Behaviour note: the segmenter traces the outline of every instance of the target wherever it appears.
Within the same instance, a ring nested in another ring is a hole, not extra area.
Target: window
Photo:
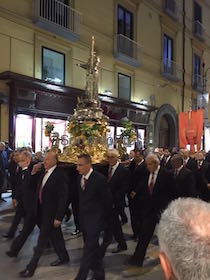
[[[124,8],[122,6],[118,5],[118,34],[121,34],[133,40],[133,14]]]
[[[52,82],[64,85],[65,83],[65,55],[62,53],[43,47],[42,50],[42,78],[43,80]]]
[[[201,73],[201,58],[196,54],[194,54],[194,70],[193,71],[194,75],[200,75]]]
[[[165,34],[164,34],[163,51],[163,59],[164,73],[169,73],[173,74],[173,39],[167,35]]]
[[[196,54],[194,54],[193,63],[193,86],[198,89],[200,87],[202,87],[202,83],[201,70],[201,57]]]
[[[201,7],[198,3],[194,2],[194,21],[200,21],[198,22],[202,23],[202,11]]]
[[[118,97],[126,100],[130,100],[131,96],[131,77],[120,73],[118,73]]]
[[[194,31],[195,35],[196,35],[202,38],[204,32],[202,24],[202,9],[200,5],[195,2],[194,3]]]

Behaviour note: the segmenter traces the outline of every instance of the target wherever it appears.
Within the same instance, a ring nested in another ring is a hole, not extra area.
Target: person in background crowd
[[[183,165],[192,171],[193,173],[194,175],[194,173],[197,169],[197,166],[194,158],[190,157],[190,152],[186,149],[180,149],[179,153],[182,155],[183,159]]]
[[[31,173],[33,165],[32,161],[32,157],[31,153],[27,151],[24,151],[19,154],[19,158],[18,162],[20,167],[21,167],[21,173],[19,187],[18,192],[16,195],[18,203],[18,207],[20,207],[24,217],[24,221],[23,228],[19,235],[15,238],[11,245],[10,250],[5,253],[10,257],[16,257],[21,249],[27,238],[32,231],[35,225],[33,211],[33,206],[35,199],[35,188],[32,187]],[[12,235],[12,231],[11,228],[8,234],[10,236]],[[28,226],[29,223],[29,226],[32,222],[32,227]],[[13,235],[14,237],[14,233],[13,231]]]
[[[139,233],[139,237],[137,246],[133,255],[127,262],[131,265],[138,266],[142,267],[147,248],[152,237],[157,223],[159,220],[159,216],[161,212],[166,208],[169,203],[173,198],[173,187],[174,183],[173,178],[165,169],[160,166],[160,162],[158,157],[154,154],[149,154],[146,159],[146,163],[148,171],[149,171],[142,182],[139,182],[138,192],[135,194],[138,200],[139,206],[141,203],[143,212],[142,215],[142,225],[141,230]]]
[[[9,143],[6,141],[5,142],[5,151],[7,154],[7,158],[9,159],[10,158],[10,154],[14,151],[9,147]]]
[[[170,149],[165,148],[164,151],[164,156],[163,161],[164,161],[163,165],[167,170],[171,170],[172,169],[171,158],[171,154],[169,150]]]
[[[139,234],[140,228],[142,226],[141,215],[142,209],[142,205],[139,204],[136,198],[136,193],[139,185],[144,179],[148,172],[144,158],[144,151],[142,150],[136,150],[135,153],[135,157],[133,161],[131,161],[129,168],[131,175],[130,179],[130,183],[128,195],[129,205],[131,220],[131,224],[133,232],[133,238],[135,239],[137,238]]]
[[[166,280],[210,280],[210,204],[209,204],[198,199],[188,198],[179,198],[171,203],[167,209],[163,213],[160,220],[158,228],[158,236],[160,251],[160,255],[159,253],[161,263],[165,276]]]
[[[7,162],[5,157],[5,153],[7,157],[7,154],[5,152],[5,146],[4,142],[0,142],[0,202],[4,202],[6,201],[2,198],[2,194],[5,181],[6,172],[5,170]]]
[[[107,228],[105,229],[104,234],[103,241],[101,245],[102,256],[105,254],[106,249],[112,241],[113,235],[118,244],[116,248],[111,253],[117,253],[122,251],[127,250],[127,246],[120,221],[119,216],[125,206],[125,194],[127,193],[129,182],[129,172],[119,161],[119,153],[116,149],[108,150],[108,157],[109,165],[107,175],[107,179],[108,187],[112,195],[113,201],[112,212],[110,216],[110,220]]]
[[[42,151],[39,151],[35,153],[35,162],[39,163],[37,162],[43,162],[44,160],[44,156]]]
[[[198,195],[202,200],[207,201],[210,199],[210,191],[208,188],[208,184],[210,181],[210,165],[204,158],[204,156],[202,152],[198,152],[195,157],[196,161],[197,169],[195,173],[196,184],[197,190]]]
[[[195,179],[191,170],[183,166],[183,159],[181,155],[179,154],[175,154],[172,159],[172,163],[175,181],[174,189],[175,193],[174,192],[174,197],[178,198],[179,197],[195,197],[197,196],[196,185]]]
[[[79,197],[79,206],[80,228],[83,234],[84,242],[83,255],[80,264],[80,268],[75,280],[83,280],[87,279],[89,270],[91,269],[94,272],[93,279],[101,280],[105,280],[105,274],[102,261],[102,256],[100,251],[99,242],[99,238],[101,231],[105,229],[107,225],[108,220],[110,216],[112,207],[112,200],[111,195],[108,188],[106,178],[101,174],[96,171],[93,171],[90,156],[86,154],[83,154],[78,157],[77,168],[80,175],[78,179]]]
[[[15,216],[14,216],[10,227],[8,231],[2,235],[4,238],[8,238],[9,239],[13,238],[17,230],[19,224],[22,218],[24,218],[25,213],[22,206],[20,199],[20,190],[22,178],[22,171],[21,164],[19,164],[20,160],[20,156],[21,152],[19,151],[15,151],[14,154],[13,159],[14,160],[9,163],[9,170],[11,183],[12,193],[12,203],[15,210]]]
[[[158,154],[160,162],[160,166],[164,166],[164,149],[161,147],[159,147],[158,150]]]

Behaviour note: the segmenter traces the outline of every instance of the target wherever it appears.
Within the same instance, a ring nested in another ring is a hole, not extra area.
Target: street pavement
[[[127,240],[128,250],[117,254],[112,254],[111,251],[116,245],[114,241],[108,249],[104,261],[106,276],[106,280],[116,280],[128,278],[132,280],[136,279],[143,280],[165,280],[159,263],[158,254],[158,248],[156,239],[150,244],[145,262],[143,268],[132,267],[125,264],[127,258],[133,254],[136,244],[136,242],[131,238],[132,234],[131,233],[130,224],[128,223],[122,227]],[[43,256],[40,260],[39,265],[34,275],[31,279],[44,280],[48,279],[53,280],[57,279],[62,280],[69,280],[75,277],[79,268],[80,258],[82,254],[83,241],[82,236],[76,237],[71,235],[71,233],[74,229],[73,219],[71,218],[69,222],[63,223],[62,227],[66,244],[66,246],[70,256],[70,262],[69,264],[57,267],[51,267],[50,263],[56,259],[57,257],[52,248],[45,249]],[[10,211],[6,211],[6,207],[11,210],[10,204],[12,199],[6,198],[8,202],[0,203],[0,264],[1,279],[9,279],[7,280],[19,279],[18,272],[24,269],[26,264],[28,263],[33,253],[33,248],[36,244],[39,231],[37,227],[28,239],[17,258],[9,258],[5,253],[9,248],[12,240],[7,240],[1,237],[4,232],[6,232],[10,225],[14,213]]]

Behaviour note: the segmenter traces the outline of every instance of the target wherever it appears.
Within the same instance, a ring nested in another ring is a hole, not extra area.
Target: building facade
[[[206,0],[193,1],[177,0],[91,0],[87,1],[79,0],[75,1],[61,0],[0,0],[0,64],[1,140],[9,140],[11,146],[32,145],[34,149],[39,150],[48,145],[48,141],[43,135],[43,128],[46,120],[52,120],[60,134],[65,134],[66,120],[76,106],[77,97],[83,94],[85,85],[85,71],[77,65],[86,62],[89,55],[91,36],[95,36],[97,53],[101,61],[99,88],[100,97],[104,111],[110,118],[110,132],[114,138],[120,133],[123,120],[130,120],[135,124],[140,142],[149,147],[171,147],[178,146],[178,121],[177,114],[181,111],[186,111],[204,106],[202,101],[207,95],[210,84],[210,68],[210,1]],[[209,110],[206,104],[205,126],[207,138],[209,134],[208,126]]]

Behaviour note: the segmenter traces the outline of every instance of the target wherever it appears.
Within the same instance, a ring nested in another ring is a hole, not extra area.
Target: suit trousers
[[[18,204],[16,208],[15,216],[13,218],[12,223],[9,229],[8,234],[8,235],[12,237],[14,236],[18,226],[21,221],[22,217],[23,219],[25,215],[25,212],[21,204]]]
[[[117,242],[119,247],[120,246],[122,247],[126,246],[126,243],[122,229],[121,223],[119,217],[119,212],[114,209],[112,214],[110,218],[111,218],[108,227],[104,230],[104,234],[103,241],[100,247],[101,252],[102,256],[104,256],[107,248],[110,244],[112,242],[113,236]]]
[[[24,223],[23,228],[21,232],[13,241],[11,245],[10,250],[11,251],[17,254],[18,254],[21,249],[23,246],[28,237],[32,232],[37,223],[35,217],[27,217],[24,219]]]
[[[101,255],[99,245],[99,237],[100,233],[99,232],[94,234],[85,234],[83,231],[84,242],[83,255],[81,260],[80,267],[78,274],[75,279],[78,280],[86,280],[90,269],[94,272],[94,279],[99,280],[105,280],[105,274]]]
[[[139,233],[140,229],[140,222],[138,210],[138,205],[139,207],[137,199],[135,196],[132,200],[129,196],[128,198],[129,203],[129,207],[131,222],[131,226],[135,237],[137,237]]]
[[[65,247],[65,244],[63,236],[61,229],[61,227],[55,228],[54,228],[52,224],[46,224],[42,223],[40,230],[40,233],[38,239],[37,246],[35,247],[33,256],[28,265],[27,264],[27,269],[30,271],[35,271],[35,270],[37,266],[44,249],[46,248],[48,240],[50,240],[52,245],[54,248],[56,253],[61,261],[67,261],[69,260],[69,256],[67,251]]]
[[[136,247],[135,252],[133,256],[137,262],[141,265],[143,264],[144,256],[145,258],[147,248],[151,240],[156,226],[157,220],[157,214],[153,213],[148,214],[150,215],[145,215],[143,221],[142,227],[140,232],[139,235],[139,239]]]

